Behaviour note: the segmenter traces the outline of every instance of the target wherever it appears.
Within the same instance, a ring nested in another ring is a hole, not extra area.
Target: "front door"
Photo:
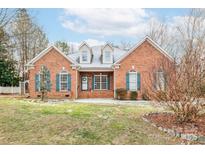
[[[88,77],[86,76],[82,76],[82,90],[88,90]]]

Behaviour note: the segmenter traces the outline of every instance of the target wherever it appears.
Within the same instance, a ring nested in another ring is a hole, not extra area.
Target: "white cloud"
[[[82,40],[85,41],[89,46],[93,47],[92,46],[104,45],[106,42],[94,39],[85,39],[87,40]],[[69,45],[72,46],[73,50],[72,48],[73,51],[77,51],[79,47],[82,42],[68,42]]]
[[[85,39],[87,40],[82,40],[84,41],[90,46],[94,46],[103,45],[107,42],[97,40],[95,39]],[[82,42],[69,42],[69,44],[71,44],[75,46],[79,46]]]
[[[80,8],[82,9],[66,9],[64,10],[64,14],[61,18],[62,22],[62,25],[66,28],[75,32],[82,33],[92,34],[96,35],[100,37],[112,35],[119,36],[135,36],[143,34],[146,30],[148,26],[147,21],[150,16],[150,14],[143,9],[84,9]]]
[[[103,45],[106,43],[104,41],[100,41],[95,39],[88,39],[84,41],[88,43],[88,45],[92,46]]]

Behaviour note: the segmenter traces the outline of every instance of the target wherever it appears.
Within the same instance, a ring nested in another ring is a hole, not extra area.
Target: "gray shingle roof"
[[[83,64],[79,63],[80,52],[78,51],[72,54],[68,55],[69,57],[77,62],[81,68],[88,69],[94,68],[98,69],[98,68],[100,69],[111,68],[114,62],[116,62],[120,57],[124,55],[127,51],[114,47],[113,48],[113,60],[114,60],[112,64],[103,64],[102,61],[101,55],[102,57],[101,49],[105,46],[93,46],[92,48],[91,46],[93,56],[91,62],[92,63],[87,64]]]

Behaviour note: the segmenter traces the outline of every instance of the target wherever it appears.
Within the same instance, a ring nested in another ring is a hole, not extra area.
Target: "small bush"
[[[130,92],[130,99],[132,100],[136,100],[138,95],[139,94],[135,91],[131,91],[133,92]]]
[[[120,89],[116,89],[117,99],[122,99],[120,100],[125,99],[127,92],[127,90],[123,88],[118,88]]]
[[[176,121],[177,123],[181,123],[192,122],[198,119],[200,116],[202,112],[203,110],[204,112],[205,106],[203,103],[197,102],[199,103],[181,102],[167,102],[168,107],[173,111],[176,116]]]
[[[142,95],[142,99],[145,100],[150,100],[150,99],[146,92],[145,91]]]

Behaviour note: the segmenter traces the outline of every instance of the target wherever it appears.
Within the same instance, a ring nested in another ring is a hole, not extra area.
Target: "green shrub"
[[[127,92],[127,90],[123,88],[118,88],[120,89],[116,89],[117,99],[121,99],[119,100],[125,99]]]
[[[138,95],[137,91],[131,91],[130,94],[130,99],[132,100],[136,100]]]
[[[142,99],[145,100],[150,100],[150,99],[146,92],[145,91],[142,95]]]

